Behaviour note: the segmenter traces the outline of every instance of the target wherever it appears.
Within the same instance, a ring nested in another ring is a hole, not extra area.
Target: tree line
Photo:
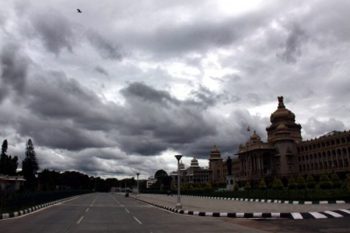
[[[1,150],[0,167],[0,175],[16,176],[17,175],[23,176],[25,180],[23,189],[26,191],[46,191],[69,190],[79,190],[102,191],[110,191],[112,187],[126,187],[131,188],[137,184],[134,178],[128,178],[121,180],[114,178],[103,179],[99,177],[89,176],[77,171],[59,171],[44,169],[38,173],[39,167],[33,143],[31,139],[26,142],[25,157],[22,162],[22,170],[17,173],[18,163],[18,156],[13,156],[8,153],[8,141],[5,139],[2,144]]]
[[[22,169],[20,173],[17,173],[18,163],[18,157],[9,155],[7,151],[8,151],[8,142],[6,138],[2,144],[1,150],[0,167],[0,174],[5,175],[13,176],[18,175],[23,175],[25,180],[25,185],[27,188],[35,186],[36,180],[36,175],[39,168],[36,158],[36,154],[35,152],[33,143],[31,139],[28,140],[26,144],[25,154],[25,158],[22,162]]]

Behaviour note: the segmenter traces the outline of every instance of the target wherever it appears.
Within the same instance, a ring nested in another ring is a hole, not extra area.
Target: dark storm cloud
[[[289,63],[294,63],[301,54],[302,53],[301,49],[302,43],[306,40],[306,36],[304,31],[301,29],[299,25],[295,24],[294,24],[289,31],[287,39],[286,39],[284,51],[280,54],[278,55],[282,58],[281,59]]]
[[[95,71],[106,76],[109,76],[109,74],[104,68],[100,66],[96,66],[94,69]]]
[[[110,142],[104,138],[104,134],[97,132],[86,130],[81,128],[77,128],[74,124],[66,121],[62,121],[46,119],[30,118],[29,117],[25,118],[21,117],[19,120],[19,125],[18,132],[24,136],[29,137],[34,139],[38,145],[47,147],[52,148],[60,149],[73,150],[73,151],[91,147],[92,148],[96,148],[108,146]]]
[[[126,99],[125,108],[127,114],[121,130],[122,134],[120,138],[122,148],[129,152],[134,152],[142,154],[153,155],[169,148],[178,149],[182,144],[191,143],[199,138],[204,137],[208,135],[215,134],[215,127],[213,127],[203,114],[203,109],[199,108],[195,108],[187,102],[178,100],[164,91],[157,90],[142,83],[133,83],[126,87],[122,92]]]
[[[151,31],[131,31],[129,35],[131,37],[129,42],[138,44],[143,49],[154,52],[158,55],[170,55],[193,52],[205,52],[212,48],[215,48],[227,46],[242,39],[246,36],[254,32],[265,23],[270,20],[269,13],[270,9],[267,11],[256,14],[250,14],[243,17],[234,17],[220,21],[214,21],[199,19],[193,22],[185,24],[163,24]]]
[[[103,58],[106,58],[116,60],[122,60],[123,56],[122,50],[120,45],[116,43],[116,41],[104,37],[100,34],[98,32],[92,31],[87,32],[87,37],[92,44],[97,50]]]
[[[159,103],[161,102],[166,103],[167,101],[172,102],[178,102],[173,98],[168,94],[168,93],[164,91],[156,90],[153,88],[143,83],[135,82],[136,83],[132,83],[126,88],[121,91],[124,96],[128,98],[138,98],[144,101],[156,102]]]
[[[14,91],[18,95],[22,95],[25,89],[26,84],[26,80],[28,69],[29,63],[29,59],[24,56],[17,45],[13,44],[7,44],[2,48],[0,58],[0,69],[1,74],[0,78],[0,103],[6,96],[9,92]]]
[[[62,119],[78,117],[93,118],[94,114],[98,114],[93,106],[100,108],[101,102],[97,96],[93,92],[83,88],[77,81],[67,78],[63,72],[49,72],[42,74],[38,74],[41,76],[31,82],[30,91],[31,97],[28,102],[28,106],[30,109],[43,116],[55,118],[62,118]],[[43,75],[47,75],[49,77],[44,77]]]
[[[45,47],[51,52],[58,55],[63,48],[68,49],[71,53],[73,49],[74,39],[74,30],[79,30],[76,28],[74,29],[72,23],[63,15],[58,11],[54,9],[47,9],[47,11],[33,12],[33,15],[31,15],[30,22],[31,22],[33,31],[29,33],[34,37],[40,37]]]

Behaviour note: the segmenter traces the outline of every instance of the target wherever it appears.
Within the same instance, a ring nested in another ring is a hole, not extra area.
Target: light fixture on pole
[[[180,209],[182,208],[180,194],[180,161],[182,157],[182,155],[175,155],[176,158],[178,163],[177,176],[177,198],[176,209]]]
[[[139,177],[140,173],[138,173],[140,172],[136,173],[137,177],[137,194],[139,194]]]

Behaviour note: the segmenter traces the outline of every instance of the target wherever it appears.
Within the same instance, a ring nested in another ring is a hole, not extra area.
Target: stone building
[[[226,182],[227,169],[226,171],[225,167],[226,167],[224,162],[221,156],[220,150],[218,149],[216,145],[215,144],[213,148],[211,151],[209,158],[209,169],[211,172],[210,183],[215,185],[216,184],[222,184]]]
[[[303,141],[301,135],[301,125],[295,122],[295,115],[284,106],[283,97],[278,97],[278,107],[276,111],[272,113],[270,118],[271,124],[267,129],[267,142],[263,142],[259,136],[254,132],[251,136],[248,142],[240,146],[236,157],[232,163],[233,171],[236,181],[240,182],[245,181],[257,181],[262,178],[271,178],[275,177],[286,178],[300,174],[305,175],[311,174],[316,175],[333,172],[340,173],[346,173],[350,172],[350,131],[338,132],[333,132],[315,139]]]
[[[180,174],[181,184],[206,184],[210,183],[211,176],[211,172],[209,169],[200,167],[198,161],[194,156],[189,167],[187,169],[185,166],[181,161],[180,166]],[[175,171],[170,174],[172,178],[173,183],[176,187],[177,175],[177,171]]]
[[[298,168],[300,174],[310,174],[319,175],[325,173],[346,173],[350,171],[350,131],[340,132],[334,131],[318,138],[301,142],[298,146]]]

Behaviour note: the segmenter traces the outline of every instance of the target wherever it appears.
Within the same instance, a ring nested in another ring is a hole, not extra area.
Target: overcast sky
[[[277,96],[284,96],[286,107],[295,113],[297,122],[302,125],[302,135],[304,139],[314,138],[333,130],[348,130],[350,126],[350,13],[350,1],[320,1],[272,1],[246,0],[242,1],[166,0],[123,1],[111,0],[64,0],[50,1],[25,0],[21,1],[0,1],[0,140],[9,139],[9,153],[23,159],[25,144],[29,137],[33,140],[41,169],[76,170],[92,175],[100,175],[104,177],[120,177],[134,176],[139,171],[142,179],[152,175],[158,168],[171,172],[176,166],[175,154],[184,154],[187,165],[193,155],[200,159],[200,165],[208,166],[207,158],[213,145],[218,145],[224,158],[237,152],[238,145],[245,142],[249,136],[246,130],[248,126],[265,139],[270,115],[277,107]],[[77,8],[81,9],[82,13],[77,13]]]

